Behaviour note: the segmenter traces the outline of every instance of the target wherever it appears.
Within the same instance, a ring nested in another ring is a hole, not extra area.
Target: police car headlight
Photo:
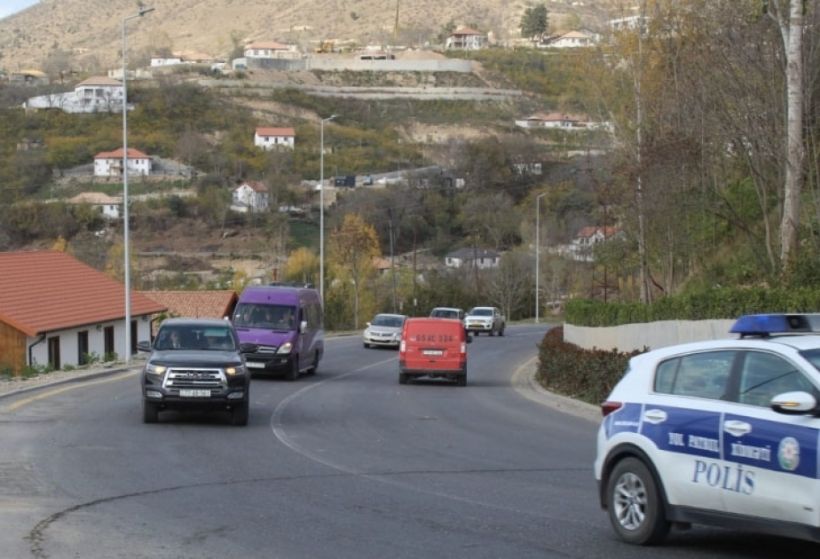
[[[277,354],[287,354],[291,352],[292,348],[292,343],[290,342],[286,342],[279,347],[277,351]]]
[[[150,362],[145,365],[145,373],[161,376],[166,372],[167,368],[166,366],[152,364]]]

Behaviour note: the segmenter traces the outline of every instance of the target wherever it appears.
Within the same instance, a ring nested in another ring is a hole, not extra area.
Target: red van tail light
[[[403,338],[400,342],[400,347],[399,349],[400,353],[405,353],[406,351],[406,343],[404,339]]]
[[[460,352],[461,356],[465,356],[467,351],[466,346],[466,342],[461,342],[460,348]]]
[[[605,417],[621,408],[624,404],[622,402],[612,401],[605,401],[600,405],[602,413],[602,416]]]

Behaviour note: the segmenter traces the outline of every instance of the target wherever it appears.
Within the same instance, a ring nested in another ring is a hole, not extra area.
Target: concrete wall
[[[653,349],[682,343],[734,337],[729,330],[736,320],[732,319],[687,321],[680,320],[633,324],[610,327],[586,327],[564,324],[564,340],[585,349],[597,348],[607,350],[616,349],[622,353],[646,348]]]
[[[365,60],[346,58],[312,57],[307,59],[307,69],[312,70],[341,71],[347,70],[354,71],[401,72],[450,72],[471,73],[473,69],[473,62],[469,60],[453,59],[425,59],[413,60],[409,59],[379,60]]]

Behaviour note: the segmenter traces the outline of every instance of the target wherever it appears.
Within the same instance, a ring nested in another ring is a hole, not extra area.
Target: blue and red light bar
[[[803,333],[820,333],[820,314],[757,314],[741,316],[730,329],[730,333],[738,334],[742,337],[747,336],[760,336],[764,337],[776,334]]]

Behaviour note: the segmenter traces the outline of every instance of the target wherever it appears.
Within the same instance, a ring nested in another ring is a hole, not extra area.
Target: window
[[[137,352],[137,346],[138,328],[136,320],[132,320],[130,325],[131,329],[130,340],[130,354],[134,356]]]
[[[736,351],[717,351],[692,354],[669,360],[660,364],[656,372],[655,387],[656,392],[685,396],[715,399],[720,399],[725,396],[728,382],[733,363],[737,355]]]
[[[48,362],[50,366],[54,369],[61,369],[60,348],[60,339],[58,335],[54,337],[48,337]]]
[[[784,392],[799,391],[804,391],[814,394],[814,388],[809,380],[792,364],[779,356],[767,353],[755,351],[747,353],[739,377],[737,402],[745,404],[767,407],[773,397]]]
[[[78,332],[78,347],[77,345],[78,353],[78,364],[83,365],[88,362],[89,350],[89,345],[88,330]]]

